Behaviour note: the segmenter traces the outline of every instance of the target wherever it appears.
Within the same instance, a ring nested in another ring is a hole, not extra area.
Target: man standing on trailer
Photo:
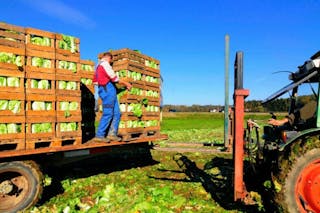
[[[96,135],[95,140],[102,142],[119,141],[122,139],[117,136],[119,123],[120,121],[120,115],[121,117],[117,95],[116,88],[114,84],[117,83],[124,85],[129,90],[131,89],[132,85],[129,83],[118,78],[118,77],[115,73],[110,64],[111,64],[113,57],[111,53],[107,52],[102,55],[102,57],[96,69],[96,78],[98,85],[98,94],[102,100],[103,108],[103,114],[100,121]],[[108,134],[105,133],[109,126]],[[107,138],[104,137],[107,135]]]

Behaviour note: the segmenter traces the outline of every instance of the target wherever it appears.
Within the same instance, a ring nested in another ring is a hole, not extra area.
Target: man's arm
[[[289,120],[286,116],[286,118],[284,118],[280,120],[274,119],[270,119],[268,120],[268,124],[275,126],[281,126],[289,122]]]
[[[117,76],[112,68],[109,63],[106,62],[102,64],[102,65],[110,79],[111,79],[111,81],[115,83],[118,82],[118,83],[124,85],[129,91],[132,87],[133,86],[129,83],[125,81],[118,78],[118,76]]]

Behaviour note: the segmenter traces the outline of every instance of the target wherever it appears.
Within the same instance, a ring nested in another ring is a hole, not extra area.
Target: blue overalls
[[[98,91],[99,96],[102,100],[103,108],[103,114],[100,121],[96,135],[96,137],[103,138],[106,136],[106,131],[108,127],[110,127],[107,135],[112,136],[117,136],[120,119],[121,115],[118,102],[116,89],[113,83],[109,82],[106,86],[99,86]]]

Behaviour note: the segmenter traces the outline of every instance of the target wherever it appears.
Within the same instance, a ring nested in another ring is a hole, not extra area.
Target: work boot
[[[108,139],[111,141],[115,141],[118,142],[122,140],[122,138],[115,135],[108,135],[107,138]]]
[[[99,111],[99,105],[97,100],[95,100],[95,102],[94,111],[97,112]]]
[[[94,140],[96,142],[110,143],[110,139],[102,137],[95,137]]]

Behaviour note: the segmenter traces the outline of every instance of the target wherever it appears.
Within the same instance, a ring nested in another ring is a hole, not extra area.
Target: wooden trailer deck
[[[99,142],[95,142],[93,139],[82,144],[76,145],[66,145],[57,147],[51,146],[53,147],[46,147],[35,149],[31,149],[6,151],[0,152],[0,159],[4,159],[5,158],[27,156],[41,154],[48,154],[57,152],[72,151],[88,149],[96,149],[109,147],[116,146],[123,146],[131,144],[142,143],[150,142],[158,140],[163,140],[167,139],[167,135],[162,135],[158,136],[152,137],[139,138],[131,141],[109,142],[111,143]]]

